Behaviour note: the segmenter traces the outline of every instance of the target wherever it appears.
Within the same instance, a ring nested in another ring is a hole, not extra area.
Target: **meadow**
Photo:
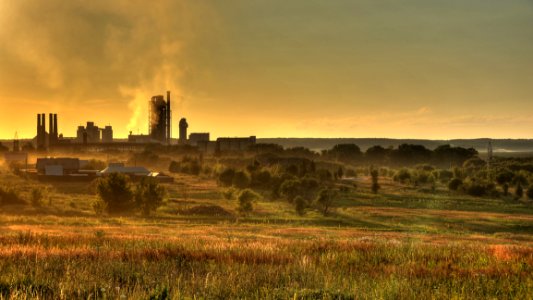
[[[473,197],[439,188],[431,193],[381,177],[381,191],[375,194],[370,191],[370,178],[363,175],[356,177],[357,188],[341,194],[332,212],[327,217],[312,209],[303,216],[296,214],[292,205],[265,197],[254,202],[254,212],[243,216],[237,212],[237,201],[223,197],[224,190],[211,178],[173,173],[176,182],[164,185],[168,191],[166,202],[149,219],[139,215],[97,216],[91,206],[96,197],[90,182],[46,183],[23,179],[3,169],[0,175],[0,184],[18,189],[27,198],[33,186],[46,190],[46,198],[38,205],[6,205],[0,208],[0,299],[319,299],[445,299],[456,298],[479,299],[532,299],[533,288],[533,205],[504,198]]]

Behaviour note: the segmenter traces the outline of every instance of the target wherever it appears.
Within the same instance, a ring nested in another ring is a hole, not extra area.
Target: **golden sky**
[[[125,137],[129,131],[147,133],[147,102],[151,96],[172,90],[174,137],[180,117],[188,118],[190,132],[211,131],[212,136],[311,137],[472,138],[476,137],[511,138],[533,138],[533,0],[404,0],[293,0],[289,1],[213,0],[132,0],[15,0],[0,0],[0,138],[11,138],[17,130],[21,137],[34,137],[36,113],[59,113],[59,130],[67,136],[75,135],[76,127],[90,120],[102,126],[112,124],[116,137]]]

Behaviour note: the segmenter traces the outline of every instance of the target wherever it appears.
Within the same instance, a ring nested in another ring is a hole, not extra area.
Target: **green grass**
[[[34,186],[47,190],[47,197],[41,207],[23,206],[0,207],[0,298],[15,299],[39,298],[52,299],[116,299],[123,295],[130,299],[144,299],[165,294],[174,299],[410,299],[414,298],[529,299],[533,293],[533,208],[530,203],[506,199],[476,198],[439,190],[434,194],[383,180],[383,189],[376,195],[370,193],[368,179],[359,179],[357,189],[341,194],[334,210],[328,217],[310,209],[304,216],[297,215],[292,205],[282,200],[273,200],[268,197],[254,203],[255,211],[246,217],[238,216],[236,200],[226,200],[214,181],[177,174],[175,183],[167,186],[169,200],[149,219],[137,215],[97,217],[90,207],[96,196],[89,193],[91,183],[44,184],[1,173],[0,185],[14,187],[26,198]],[[177,213],[199,205],[217,205],[234,214],[226,217]]]

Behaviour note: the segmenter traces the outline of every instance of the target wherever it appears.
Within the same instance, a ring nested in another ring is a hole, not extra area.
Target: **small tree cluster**
[[[122,174],[114,173],[106,177],[99,180],[96,187],[99,200],[93,204],[93,208],[97,214],[105,211],[111,214],[130,212],[134,210],[140,210],[143,215],[148,215],[162,204],[165,194],[165,189],[154,179],[145,178],[138,184],[136,189],[134,190],[128,177]]]

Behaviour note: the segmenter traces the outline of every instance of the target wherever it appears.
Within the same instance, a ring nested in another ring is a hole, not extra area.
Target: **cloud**
[[[187,57],[200,36],[212,34],[210,30],[216,19],[214,12],[201,1],[171,0],[145,1],[115,0],[111,1],[53,0],[42,1],[34,0],[19,0],[0,4],[0,43],[9,63],[2,64],[0,59],[0,86],[9,86],[12,90],[2,92],[11,96],[22,93],[28,99],[44,99],[57,105],[81,104],[89,101],[107,99],[118,109],[128,108],[132,114],[127,128],[134,129],[147,121],[143,118],[149,96],[172,90],[174,96],[182,94],[181,82],[188,63]],[[24,90],[10,82],[10,73],[18,76],[29,89]]]

